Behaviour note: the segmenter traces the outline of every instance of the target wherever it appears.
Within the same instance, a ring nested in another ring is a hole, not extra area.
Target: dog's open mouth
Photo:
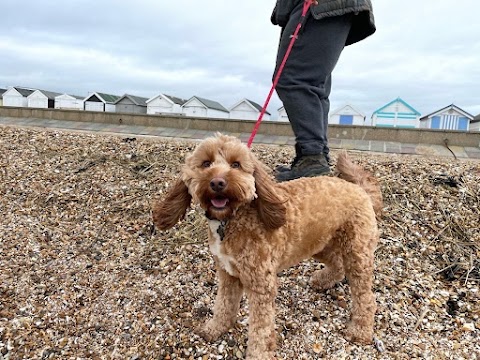
[[[218,196],[216,197],[211,199],[211,204],[217,209],[221,209],[225,208],[229,201],[229,199],[223,196]]]

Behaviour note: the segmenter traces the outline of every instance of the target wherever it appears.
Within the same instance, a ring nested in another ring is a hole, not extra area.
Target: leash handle
[[[263,106],[258,119],[253,129],[247,144],[247,147],[250,148],[257,133],[260,126],[262,120],[272,96],[275,89],[277,85],[281,74],[295,42],[298,37],[298,33],[303,25],[306,18],[306,15],[311,5],[319,3],[316,0],[305,0],[301,17],[300,21],[297,26],[291,38],[289,45],[280,65],[276,75],[269,93]]]

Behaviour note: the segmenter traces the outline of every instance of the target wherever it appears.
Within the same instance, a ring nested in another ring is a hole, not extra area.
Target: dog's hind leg
[[[350,286],[352,300],[350,321],[345,332],[346,338],[351,341],[363,344],[368,344],[372,342],[373,334],[374,317],[376,310],[376,303],[374,294],[372,290],[374,263],[374,248],[376,244],[376,231],[371,229],[360,229],[356,228],[351,242],[345,247],[343,257],[346,276]]]
[[[332,288],[337,283],[342,281],[345,276],[341,246],[338,238],[333,238],[330,242],[322,251],[312,257],[324,264],[324,268],[315,272],[310,281],[311,286],[319,290],[326,290]]]
[[[231,328],[235,324],[240,305],[240,303],[243,293],[243,287],[239,279],[231,276],[219,266],[217,266],[217,273],[219,280],[218,289],[213,312],[213,318],[209,320],[201,327],[197,329],[196,333],[208,341],[214,341]]]

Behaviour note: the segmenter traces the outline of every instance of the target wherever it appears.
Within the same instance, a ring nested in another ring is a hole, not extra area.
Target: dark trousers
[[[351,26],[353,14],[316,20],[308,13],[307,18],[293,47],[279,80],[276,90],[278,95],[284,106],[296,138],[297,152],[300,150],[303,155],[325,154],[328,158],[329,149],[327,136],[328,116],[330,106],[329,97],[331,89],[331,75],[343,49]],[[289,20],[282,32],[279,45],[275,75],[282,61],[296,27],[300,20],[303,4],[302,0],[297,7],[293,10]]]

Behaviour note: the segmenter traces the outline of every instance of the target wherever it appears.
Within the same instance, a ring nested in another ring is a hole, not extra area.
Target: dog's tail
[[[347,181],[358,185],[364,189],[370,197],[372,202],[373,208],[377,217],[381,216],[383,205],[383,199],[379,183],[372,174],[364,169],[360,166],[351,162],[346,151],[342,151],[337,158],[336,169],[339,177]]]

